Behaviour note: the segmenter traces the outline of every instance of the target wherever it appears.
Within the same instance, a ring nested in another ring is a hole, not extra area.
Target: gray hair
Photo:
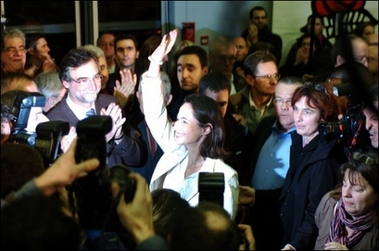
[[[100,47],[90,44],[86,44],[88,45],[84,45],[83,48],[87,50],[92,51],[98,58],[102,57],[105,61],[106,60],[105,55],[103,51]]]
[[[7,39],[16,37],[20,37],[22,40],[25,47],[26,42],[25,35],[20,29],[16,28],[7,28],[2,31],[1,47],[1,51],[3,51],[5,49],[5,45],[4,40]]]
[[[161,71],[159,75],[161,80],[164,85],[164,88],[163,93],[165,101],[167,102],[168,99],[170,94],[171,94],[171,89],[172,87],[170,79],[167,73],[163,71]],[[142,93],[142,89],[141,84],[139,84],[138,89],[139,92]],[[143,78],[142,77],[140,82],[141,82]]]
[[[64,87],[59,77],[59,73],[57,72],[47,72],[45,73],[41,73],[35,76],[34,80],[37,86],[39,92],[44,95],[46,99],[56,95],[59,95],[61,91]]]

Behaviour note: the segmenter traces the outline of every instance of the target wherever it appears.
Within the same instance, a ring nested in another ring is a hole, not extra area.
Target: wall
[[[272,1],[168,1],[170,12],[169,22],[181,31],[182,26],[182,22],[195,22],[196,33],[195,36],[195,43],[200,45],[200,37],[204,35],[208,35],[210,39],[211,39],[219,35],[234,36],[240,35],[244,29],[248,26],[249,22],[248,16],[252,7],[260,5],[264,7],[269,12],[269,16],[271,16],[272,5]],[[204,49],[207,49],[207,46],[203,46]],[[179,35],[181,39],[181,32]]]
[[[273,7],[273,11],[275,14],[273,18],[273,32],[278,33],[282,37],[283,43],[282,58],[281,63],[283,64],[287,56],[289,50],[292,45],[297,37],[301,36],[300,28],[305,25],[308,17],[311,13],[311,1],[274,1]],[[366,1],[364,8],[370,12],[378,20],[378,3],[375,1]],[[378,34],[378,26],[376,26],[376,34]],[[332,39],[331,41],[333,44],[334,42]]]
[[[182,26],[182,22],[195,22],[196,33],[195,34],[195,43],[200,45],[200,37],[204,35],[208,35],[210,40],[219,35],[234,36],[239,36],[249,23],[248,16],[251,8],[259,5],[265,8],[268,12],[269,24],[273,32],[281,36],[283,41],[282,62],[284,62],[288,52],[289,48],[300,34],[299,29],[305,25],[307,18],[311,13],[311,1],[167,1],[170,11],[169,22],[181,31]],[[378,18],[378,5],[376,1],[366,1],[365,9],[369,10],[377,20]],[[207,50],[207,45],[202,47]],[[375,28],[377,33],[378,27]]]

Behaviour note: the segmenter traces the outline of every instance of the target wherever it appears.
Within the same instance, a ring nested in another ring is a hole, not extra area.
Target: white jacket
[[[160,188],[168,188],[176,191],[180,193],[182,198],[186,199],[191,206],[195,206],[199,203],[198,182],[198,177],[200,172],[220,172],[224,173],[225,186],[224,195],[224,208],[230,215],[233,220],[236,215],[238,201],[239,191],[238,175],[236,171],[220,159],[216,159],[206,158],[206,159],[200,171],[185,178],[185,172],[188,161],[188,149],[183,145],[178,145],[174,140],[174,132],[173,127],[169,121],[163,95],[163,86],[160,78],[150,78],[143,74],[141,83],[141,89],[142,93],[145,118],[153,136],[164,152],[164,154],[158,162],[152,177],[150,184],[150,191]]]

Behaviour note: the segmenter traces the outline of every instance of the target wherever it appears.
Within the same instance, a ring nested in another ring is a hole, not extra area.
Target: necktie
[[[94,116],[95,114],[95,112],[93,108],[92,108],[86,112],[86,118],[91,117],[89,116]]]

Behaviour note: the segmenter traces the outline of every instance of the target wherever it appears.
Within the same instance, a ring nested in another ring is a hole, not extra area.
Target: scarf
[[[342,198],[336,203],[334,217],[331,224],[330,233],[328,240],[328,242],[338,242],[342,244],[347,246],[347,247],[355,245],[362,237],[365,231],[369,230],[371,227],[372,213],[367,213],[358,217],[354,219],[345,209]],[[347,227],[352,228],[353,232],[351,236],[347,236],[347,231],[344,229]]]

